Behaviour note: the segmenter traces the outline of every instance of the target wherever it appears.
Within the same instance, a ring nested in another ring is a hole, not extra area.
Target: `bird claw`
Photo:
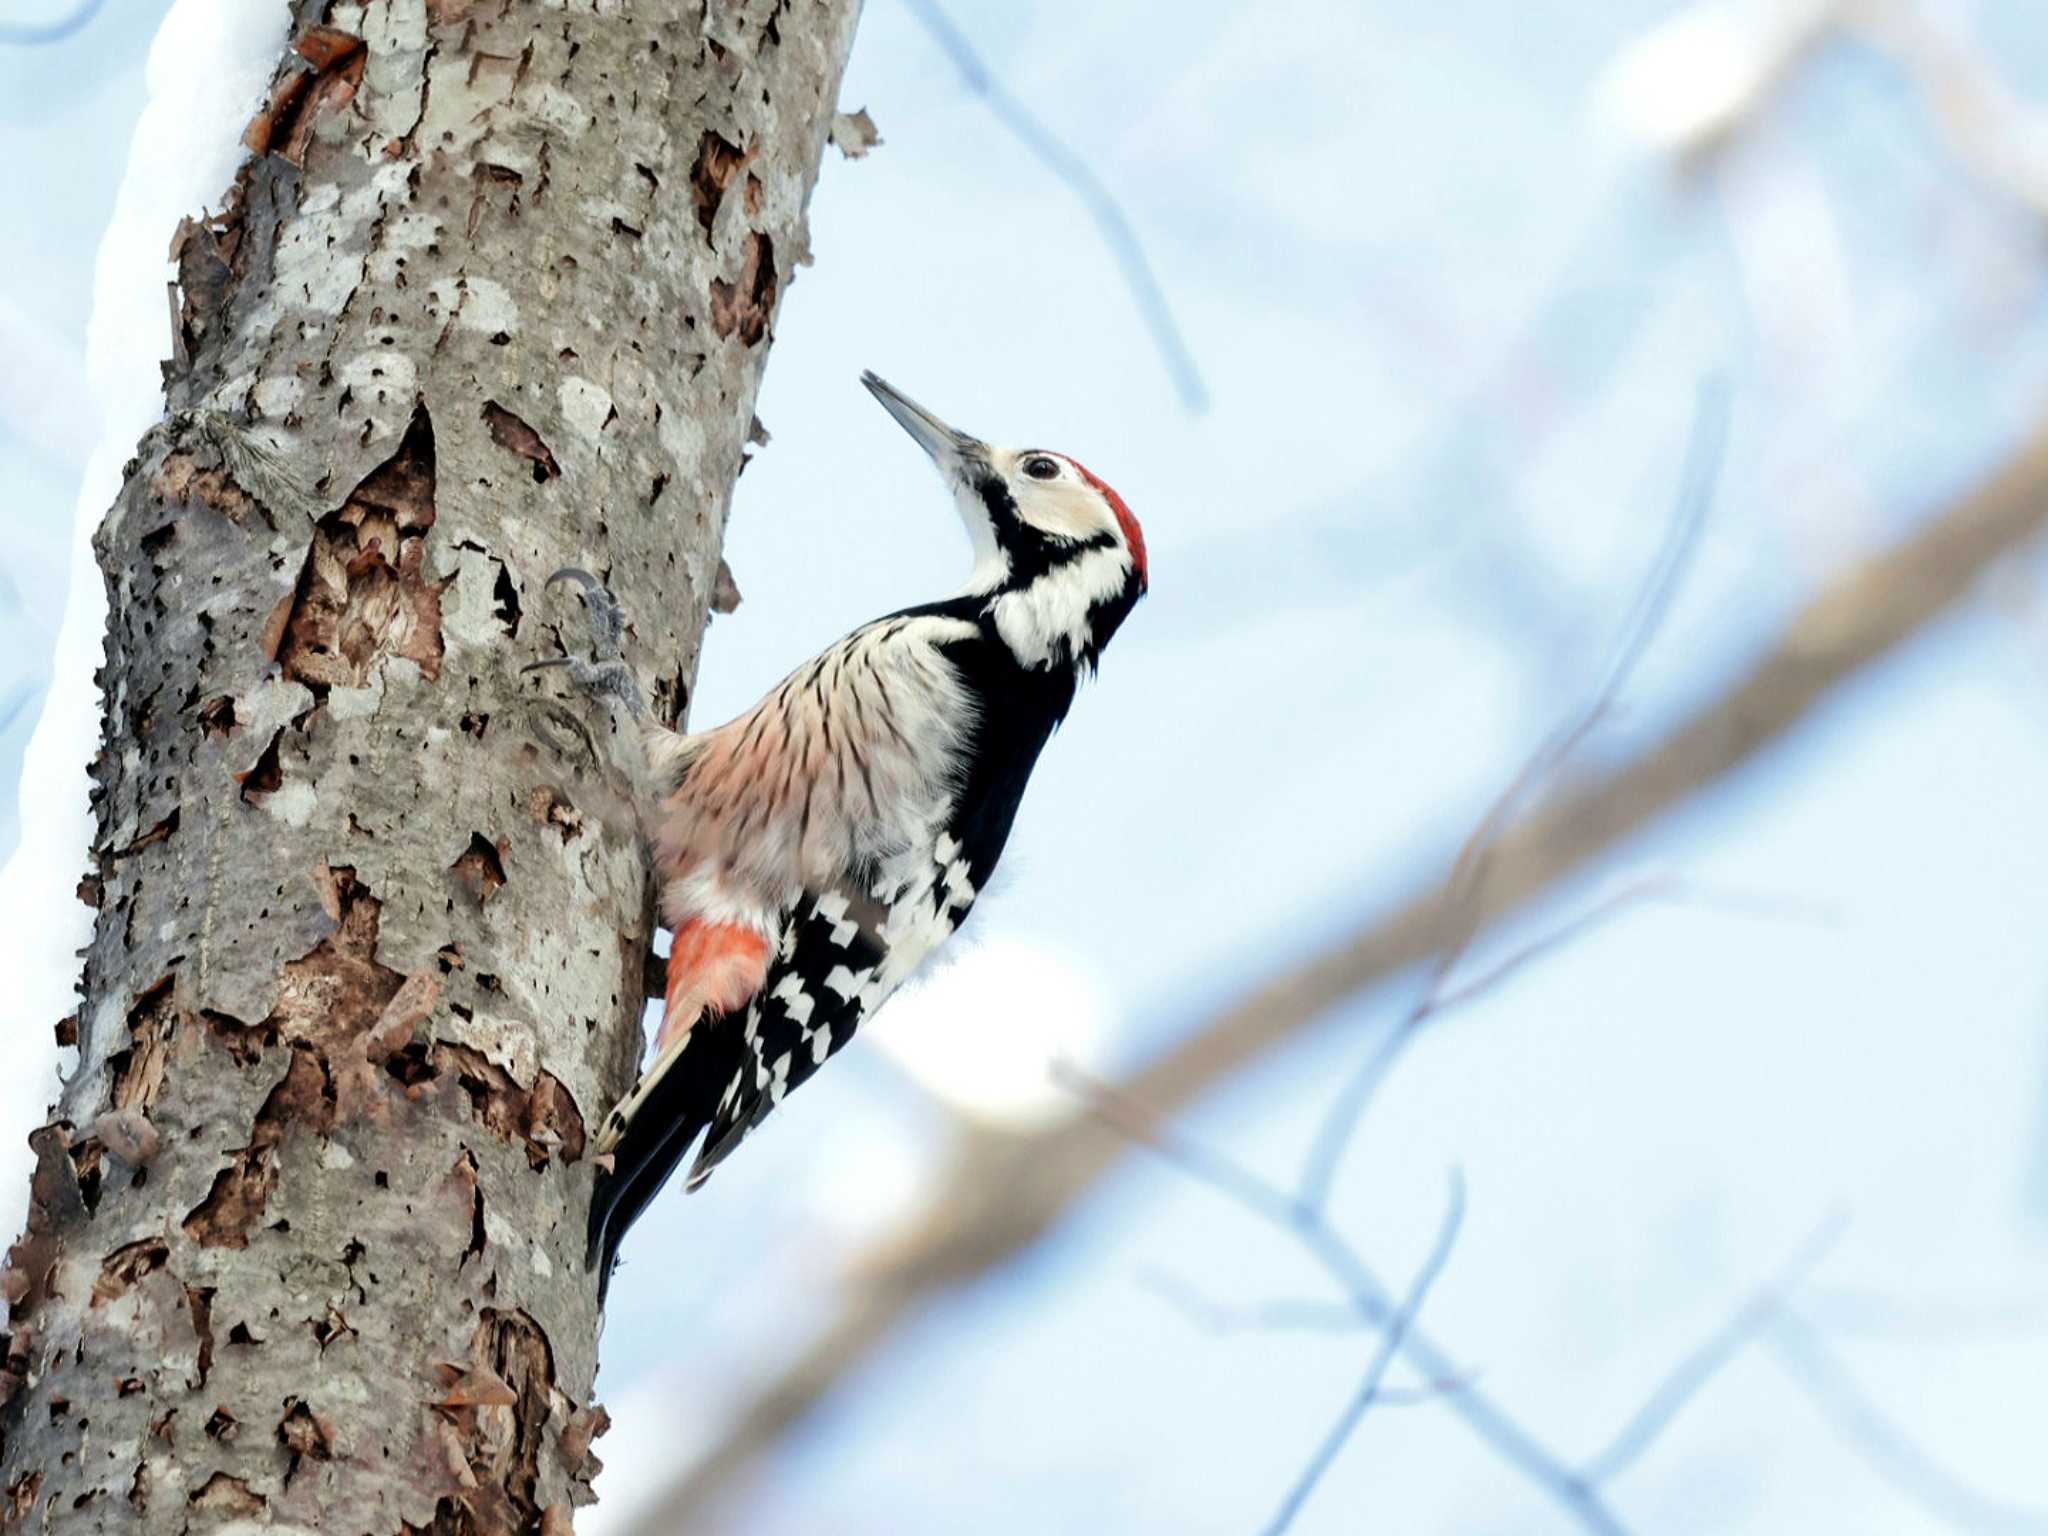
[[[622,607],[609,589],[589,572],[577,567],[562,567],[552,574],[543,585],[548,588],[561,581],[569,581],[581,587],[590,629],[593,659],[600,662],[621,656],[620,643],[625,621]]]
[[[590,696],[617,699],[636,718],[645,717],[646,707],[639,685],[621,655],[620,642],[625,624],[623,611],[615,596],[589,572],[575,567],[563,567],[548,578],[545,587],[567,579],[581,587],[590,629],[592,660],[571,656],[545,658],[523,666],[523,673],[558,667],[566,668],[577,687]]]

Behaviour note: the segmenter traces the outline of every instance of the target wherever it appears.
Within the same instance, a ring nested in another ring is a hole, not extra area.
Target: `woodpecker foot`
[[[528,664],[521,671],[529,672],[556,667],[566,668],[572,681],[582,691],[594,697],[615,699],[636,718],[644,718],[648,712],[638,683],[621,656],[620,643],[625,621],[622,607],[605,586],[584,569],[566,566],[548,578],[547,587],[565,579],[581,586],[590,630],[592,656],[590,660],[569,656],[550,658]]]

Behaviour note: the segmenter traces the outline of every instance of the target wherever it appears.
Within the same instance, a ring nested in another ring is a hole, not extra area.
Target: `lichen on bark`
[[[858,10],[855,0],[759,0],[728,4],[302,0],[272,90],[251,108],[248,159],[218,211],[180,227],[165,420],[145,438],[96,542],[111,599],[93,861],[79,892],[98,912],[77,1014],[56,1027],[79,1054],[37,1149],[29,1225],[1,1272],[9,1320],[0,1362],[0,1523],[42,1530],[565,1531],[595,1472],[595,1291],[581,1264],[587,1125],[627,1084],[637,1053],[650,894],[626,753],[606,718],[518,669],[575,641],[572,610],[542,586],[565,563],[604,573],[634,616],[626,653],[673,717],[719,580],[721,533],[780,296],[807,245],[804,214]]]

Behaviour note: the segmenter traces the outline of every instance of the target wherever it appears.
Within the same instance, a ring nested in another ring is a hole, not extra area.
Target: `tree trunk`
[[[28,1232],[9,1254],[0,1521],[53,1531],[208,1531],[249,1522],[334,1533],[563,1531],[588,1490],[597,1313],[581,1249],[591,1177],[585,1131],[629,1082],[637,1056],[651,885],[629,797],[632,756],[603,711],[518,668],[585,641],[574,596],[541,583],[565,563],[607,575],[633,619],[625,650],[667,718],[682,709],[778,297],[805,250],[805,217],[858,0],[542,5],[526,0],[300,0],[293,40],[223,213],[180,229],[168,419],[146,437],[96,543],[111,597],[94,869],[79,891],[99,911],[78,1015],[58,1028],[80,1055],[37,1150]]]

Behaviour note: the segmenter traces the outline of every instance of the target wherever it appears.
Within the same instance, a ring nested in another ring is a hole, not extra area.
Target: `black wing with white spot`
[[[723,1086],[704,1146],[689,1173],[689,1187],[696,1188],[775,1107],[850,1040],[865,1014],[887,952],[881,930],[886,913],[837,889],[821,893],[806,893],[785,923],[781,944],[764,983],[743,1017],[720,1025],[740,1030],[741,1044],[735,1068]]]
[[[975,633],[938,647],[978,705],[943,829],[927,829],[918,845],[828,889],[805,892],[783,919],[780,941],[761,986],[741,1013],[699,1020],[676,1056],[637,1092],[612,1154],[613,1169],[599,1178],[591,1212],[590,1261],[601,1268],[601,1297],[621,1238],[704,1132],[703,1147],[687,1177],[695,1188],[792,1092],[829,1060],[923,959],[960,926],[997,865],[1035,761],[1072,700],[1076,676],[1068,667],[1024,672],[968,599],[897,614],[954,617],[978,624]]]

